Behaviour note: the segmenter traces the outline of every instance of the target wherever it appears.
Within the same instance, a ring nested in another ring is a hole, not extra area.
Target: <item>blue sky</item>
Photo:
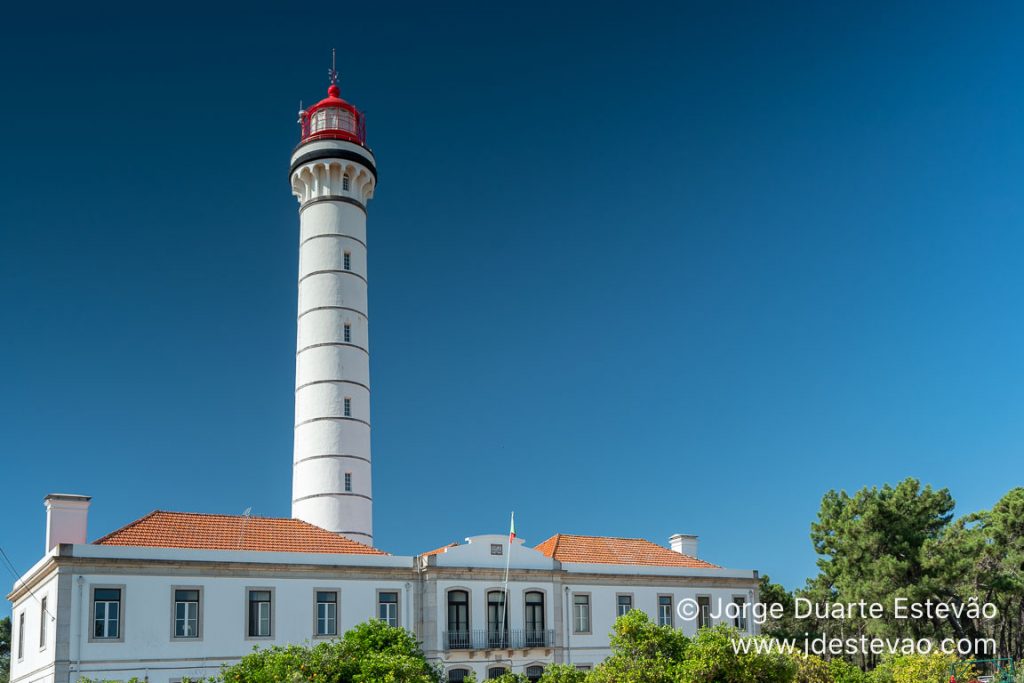
[[[1024,251],[1024,50],[1019,3],[869,3],[532,4],[367,4],[302,11],[293,6],[12,7],[0,31],[4,105],[0,110],[0,309],[3,319],[0,442],[4,473],[1,544],[20,572],[42,552],[46,492],[92,494],[91,539],[155,509],[289,515],[297,252],[297,208],[286,179],[297,105],[323,97],[331,47],[338,49],[343,95],[365,110],[381,180],[369,214],[375,532],[382,549],[411,555],[472,534],[504,531],[514,508],[520,535],[533,544],[556,532],[641,536],[663,543],[675,531],[701,535],[703,557],[723,565],[757,568],[794,587],[815,571],[808,529],[824,491],[894,482],[909,475],[952,490],[962,513],[989,506],[1023,478],[1024,392],[1021,255]]]

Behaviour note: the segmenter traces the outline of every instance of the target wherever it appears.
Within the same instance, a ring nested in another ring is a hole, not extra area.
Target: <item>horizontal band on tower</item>
[[[293,498],[291,502],[295,503],[314,498],[323,497],[360,497],[372,502],[372,497],[362,494],[347,492],[334,492],[330,493],[326,493],[312,494],[298,498]]]
[[[324,270],[319,270],[308,273],[299,277],[298,282],[301,283],[307,278],[315,275],[328,274],[346,274],[354,276],[360,279],[365,283],[368,283],[365,277],[355,271],[342,269],[322,269]]]
[[[351,454],[322,454],[320,455],[309,456],[293,462],[293,466],[309,460],[322,459],[351,459],[360,460],[372,465],[370,458]]]
[[[376,182],[378,176],[375,164],[366,156],[350,149],[326,148],[305,153],[297,158],[291,165],[289,173],[289,180],[297,168],[307,163],[323,159],[335,159],[353,161],[361,164],[367,168],[373,176]]]
[[[369,393],[370,389],[367,385],[355,381],[342,379],[327,379],[323,380],[318,380],[307,382],[295,388],[296,393],[301,389],[320,384],[325,384],[338,383],[354,385],[364,389]]]
[[[367,207],[360,201],[350,197],[339,195],[326,195],[312,198],[301,203],[299,212],[314,204],[329,201],[333,201],[351,204],[362,210],[366,215],[367,211]]]
[[[296,355],[312,349],[323,347],[350,347],[358,349],[362,351],[368,355],[368,350],[364,347],[348,342],[322,342],[320,343],[312,344],[299,349],[296,353]]]
[[[368,315],[364,312],[351,307],[327,305],[329,306],[319,306],[307,309],[298,314],[297,319],[300,319],[309,313],[325,310],[342,310],[351,312],[359,315],[363,318],[368,321]]]
[[[305,239],[300,241],[300,248],[310,241],[316,239],[332,237],[335,238],[340,238],[349,239],[361,245],[365,250],[366,246],[366,243],[354,236],[343,233],[320,233],[322,234],[313,235]]]
[[[368,421],[353,417],[337,416],[325,416],[321,417],[311,418],[295,424],[294,429],[304,425],[316,422],[334,420],[354,422],[361,423],[370,428],[370,424]]]

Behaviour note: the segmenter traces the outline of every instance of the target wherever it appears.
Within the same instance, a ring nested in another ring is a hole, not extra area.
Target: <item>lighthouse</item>
[[[373,543],[370,429],[370,392],[367,293],[367,205],[374,192],[377,175],[375,157],[367,146],[364,114],[340,97],[336,71],[332,66],[327,97],[298,115],[302,138],[291,156],[290,186],[299,203],[299,251],[292,516],[366,544]]]

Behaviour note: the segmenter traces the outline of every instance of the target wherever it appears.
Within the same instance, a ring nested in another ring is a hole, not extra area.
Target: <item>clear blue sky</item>
[[[331,47],[338,47],[343,95],[364,109],[382,175],[369,217],[376,536],[380,548],[413,554],[471,534],[504,531],[514,508],[520,534],[533,544],[556,532],[641,536],[663,543],[674,531],[701,534],[703,556],[722,565],[759,568],[793,588],[815,571],[808,528],[825,490],[894,482],[909,475],[952,490],[962,513],[989,506],[1022,478],[1024,434],[1024,82],[1024,8],[1018,3],[704,3],[686,5],[327,3],[258,8],[17,4],[7,8],[0,34],[3,104],[0,108],[0,309],[3,319],[0,424],[2,545],[21,572],[43,551],[43,495],[54,491],[92,494],[91,539],[155,509],[289,515],[297,257],[297,206],[286,181],[298,103],[323,97]]]

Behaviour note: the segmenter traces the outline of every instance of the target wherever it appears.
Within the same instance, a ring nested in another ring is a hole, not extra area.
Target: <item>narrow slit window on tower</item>
[[[343,329],[343,339],[345,343],[351,343],[351,326],[349,323],[345,323]]]
[[[352,475],[350,472],[346,472],[344,476],[344,489],[347,493],[352,491]]]
[[[350,178],[347,174],[342,177],[342,191],[350,191]]]
[[[352,417],[351,404],[351,398],[345,396],[343,404],[343,411],[344,417]]]
[[[351,270],[351,252],[346,251],[343,255],[343,268],[347,271]]]

